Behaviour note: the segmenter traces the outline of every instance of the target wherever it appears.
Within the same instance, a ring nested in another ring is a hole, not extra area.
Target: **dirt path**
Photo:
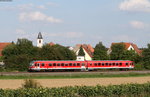
[[[86,85],[91,86],[99,84],[102,85],[118,84],[133,83],[144,83],[149,81],[150,83],[150,77],[123,77],[121,78],[83,78],[67,79],[36,79],[42,86],[47,87],[60,87],[67,86],[82,85]],[[7,88],[15,89],[21,87],[21,84],[23,84],[24,80],[16,79],[12,80],[13,79],[9,80],[0,80],[0,88],[6,89]]]

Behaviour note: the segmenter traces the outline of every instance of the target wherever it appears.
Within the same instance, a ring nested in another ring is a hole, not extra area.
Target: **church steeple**
[[[43,46],[43,38],[41,32],[39,32],[37,39],[37,47],[41,47],[40,48]]]
[[[41,32],[39,32],[37,39],[43,39]]]

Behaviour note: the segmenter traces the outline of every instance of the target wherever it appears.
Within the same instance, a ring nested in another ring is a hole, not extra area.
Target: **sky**
[[[134,43],[138,45],[138,47],[146,47],[149,42],[150,44],[150,0],[0,0],[0,42],[10,42],[14,41],[16,42],[18,38],[26,38],[32,41],[35,46],[38,33],[41,32],[43,36],[44,43],[54,42],[66,46],[74,46],[77,44],[90,44],[94,47],[97,43],[101,41],[106,47],[110,46],[112,42],[129,42]]]

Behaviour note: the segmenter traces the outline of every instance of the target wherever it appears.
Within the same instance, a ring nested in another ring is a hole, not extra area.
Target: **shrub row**
[[[150,93],[150,82],[143,84],[125,84],[119,85],[101,86],[99,85],[95,86],[80,86],[70,87],[52,88],[21,88],[13,90],[14,89],[0,89],[0,97],[149,97]]]

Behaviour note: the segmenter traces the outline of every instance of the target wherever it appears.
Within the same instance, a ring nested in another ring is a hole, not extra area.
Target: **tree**
[[[145,63],[143,63],[145,68],[148,69],[150,69],[150,44],[146,45],[149,47],[147,48],[145,48],[142,53],[143,58],[143,62]]]
[[[141,60],[141,56],[140,56],[133,50],[124,50],[122,57],[122,60],[130,60],[135,62],[136,63],[140,62]]]
[[[83,49],[81,45],[78,53],[78,56],[85,56],[84,50]]]
[[[6,65],[5,67],[9,69],[20,70],[18,71],[23,71],[28,69],[28,65],[30,61],[32,61],[35,56],[36,54],[37,56],[37,50],[38,52],[37,48],[34,47],[31,41],[30,41],[26,39],[18,39],[16,44],[12,43],[14,44],[9,45],[5,48],[4,49],[2,52],[2,53],[4,57],[4,61]]]
[[[116,44],[112,45],[111,49],[112,51],[110,54],[110,58],[113,60],[122,60],[124,51],[125,51],[125,45],[122,43],[118,43],[120,44]]]
[[[96,60],[108,60],[109,59],[107,53],[107,48],[101,43],[103,42],[99,42],[98,45],[97,43],[94,49],[94,53],[93,57],[94,55],[93,59]]]

